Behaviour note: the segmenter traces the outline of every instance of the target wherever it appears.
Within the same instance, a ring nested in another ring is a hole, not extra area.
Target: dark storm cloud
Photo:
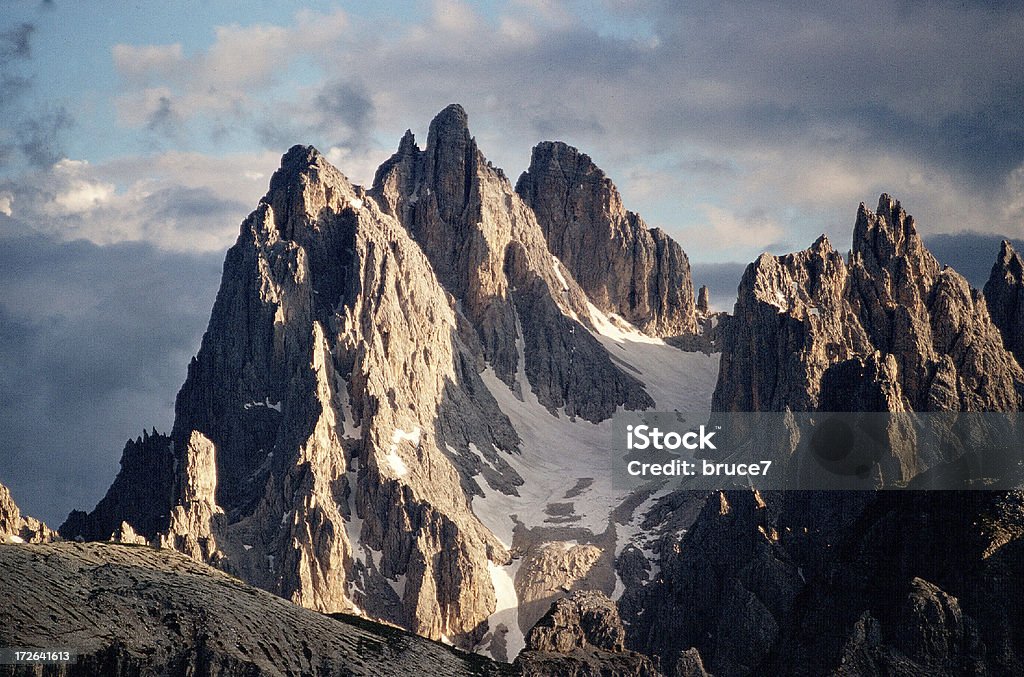
[[[951,267],[963,275],[974,288],[982,289],[990,276],[991,270],[998,256],[1003,237],[985,233],[964,232],[953,234],[944,234],[925,237],[924,242],[940,262]],[[1024,239],[1014,239],[1010,241],[1018,251],[1024,251]]]
[[[63,107],[47,112],[39,112],[17,124],[15,128],[20,139],[17,143],[17,147],[28,162],[35,167],[48,167],[63,157],[59,136],[61,132],[74,126],[74,120]]]
[[[161,133],[170,136],[177,134],[180,130],[180,118],[174,109],[172,100],[167,96],[161,96],[158,101],[157,106],[148,116],[146,122],[146,128],[151,131]]]
[[[226,199],[217,195],[210,189],[181,186],[175,186],[160,190],[147,197],[145,201],[145,209],[151,212],[155,220],[166,219],[183,222],[201,220],[205,223],[210,222],[221,222],[230,223],[237,219],[231,219],[247,212],[247,205],[239,200]]]
[[[320,114],[327,129],[339,126],[346,128],[352,136],[367,134],[372,127],[375,109],[369,93],[363,84],[348,82],[331,83],[324,87],[316,98],[316,109]]]
[[[692,263],[691,268],[693,283],[696,291],[703,285],[707,285],[709,291],[710,303],[715,310],[732,312],[737,296],[738,285],[748,264],[736,262],[726,262],[722,263]]]
[[[12,60],[19,59],[28,59],[31,55],[31,44],[30,40],[32,33],[36,30],[34,25],[29,23],[22,23],[18,27],[0,32],[0,65],[5,64]]]
[[[658,47],[647,52],[648,66],[636,70],[652,75],[637,82],[640,97],[662,82],[663,92],[653,94],[654,101],[668,102],[675,95],[677,106],[651,105],[650,123],[664,132],[718,136],[734,143],[763,142],[795,136],[815,138],[838,149],[897,150],[936,165],[955,168],[964,177],[983,185],[995,182],[1024,161],[1024,41],[1018,39],[1024,26],[1024,7],[1018,3],[878,2],[839,5],[805,2],[758,4],[728,2],[688,3],[663,2],[656,14],[639,15],[631,6],[612,4],[613,8],[645,22],[658,38]],[[646,123],[643,114],[637,116],[638,125]]]
[[[218,283],[221,255],[168,254],[145,245],[97,246],[83,242],[57,243],[37,236],[0,239],[0,352],[0,428],[5,432],[0,460],[0,481],[10,487],[22,509],[57,526],[71,508],[92,508],[115,475],[124,441],[153,426],[166,431],[171,422],[174,396],[183,381],[188,360],[198,347]]]

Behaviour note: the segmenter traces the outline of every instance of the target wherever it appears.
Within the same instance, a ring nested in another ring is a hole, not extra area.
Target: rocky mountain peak
[[[545,180],[550,181],[560,174],[562,181],[554,181],[552,188],[559,189],[547,191],[546,198],[556,198],[558,192],[564,191],[563,200],[571,200],[574,192],[589,196],[588,202],[582,205],[588,208],[587,220],[595,224],[599,222],[598,216],[606,214],[621,217],[625,216],[625,210],[617,187],[593,161],[590,156],[563,142],[557,141],[545,141],[536,145],[532,151],[530,167],[521,177],[517,190],[521,195],[525,192],[536,196],[541,187],[533,181],[542,175]]]
[[[385,211],[396,216],[428,258],[442,285],[459,303],[459,311],[477,336],[463,337],[477,346],[485,361],[510,388],[530,388],[545,406],[597,421],[610,416],[617,406],[642,407],[651,401],[637,381],[618,369],[586,328],[593,325],[587,298],[571,270],[564,270],[552,253],[534,212],[513,189],[505,175],[485,159],[468,129],[468,117],[460,105],[448,106],[431,121],[427,147],[421,151],[404,139],[397,152],[378,169],[371,194]],[[594,390],[594,382],[604,382],[610,387]],[[520,357],[525,363],[520,374]]]
[[[697,333],[696,304],[688,259],[679,245],[661,230],[648,228],[639,215],[624,209],[618,189],[589,156],[562,142],[543,142],[533,149],[529,169],[520,176],[515,191],[535,213],[551,251],[570,272],[597,307],[603,312],[618,315],[648,334],[659,336],[673,336]]]
[[[1004,349],[979,292],[951,268],[942,269],[918,236],[913,219],[895,199],[883,193],[876,213],[860,205],[854,228],[854,245],[847,263],[822,235],[808,250],[780,257],[765,254],[747,268],[740,286],[732,336],[727,338],[713,406],[735,411],[804,410],[828,405],[863,410],[885,409],[997,411],[1015,410],[1021,401],[1018,389],[1024,374]],[[993,296],[1008,297],[991,284]],[[861,402],[847,399],[860,392]]]
[[[347,208],[362,209],[365,195],[361,188],[356,187],[313,146],[296,145],[283,155],[279,169],[272,176],[269,189],[262,202],[271,208],[278,236],[282,239],[304,241],[310,229],[315,228],[323,215],[329,212],[340,212]]]
[[[1004,240],[1001,244],[1000,250],[984,289],[984,293],[991,319],[999,329],[1003,339],[1004,346],[1013,353],[1018,363],[1024,366],[1024,258],[1017,252],[1009,241]]]
[[[452,139],[462,138],[466,140],[470,138],[468,122],[469,118],[467,112],[460,104],[452,103],[447,106],[434,117],[429,126],[428,141],[428,147],[444,145]]]
[[[415,136],[411,130],[407,128],[400,141],[397,153],[401,156],[406,156],[411,155],[420,150],[416,143]]]
[[[926,249],[917,232],[913,216],[907,214],[899,201],[884,193],[879,198],[877,209],[874,213],[862,203],[859,207],[853,234],[853,256],[874,272],[887,271],[888,276],[899,281],[914,280],[920,290],[928,287],[941,268],[934,256]]]

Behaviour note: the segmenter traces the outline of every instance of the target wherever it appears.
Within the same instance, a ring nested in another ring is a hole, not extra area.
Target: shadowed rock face
[[[141,546],[60,543],[44,545],[0,546],[0,595],[6,600],[0,611],[0,646],[71,647],[78,653],[78,661],[46,673],[65,675],[178,675],[209,674],[255,677],[304,674],[388,675],[517,675],[517,670],[395,629],[350,616],[331,617],[298,607],[178,553]]]
[[[1003,240],[1000,251],[984,289],[984,293],[992,319],[1002,334],[1004,346],[1013,353],[1020,365],[1024,366],[1024,260],[1008,241]]]
[[[58,530],[63,537],[69,539],[80,537],[86,540],[106,540],[118,529],[123,521],[130,517],[135,531],[146,538],[153,538],[168,527],[168,515],[173,504],[174,466],[170,437],[153,431],[152,435],[145,431],[141,437],[126,443],[120,463],[121,469],[105,496],[90,513],[74,510]]]
[[[521,175],[515,190],[533,210],[551,250],[568,269],[594,303],[604,312],[618,314],[652,336],[671,336],[696,333],[698,329],[693,288],[688,259],[678,244],[659,229],[649,229],[638,215],[625,209],[615,186],[588,156],[561,142],[543,142],[533,149],[529,170]]]
[[[1021,493],[961,492],[798,492],[761,496],[744,491],[713,494],[699,518],[662,561],[661,579],[644,590],[642,615],[628,617],[629,648],[660,657],[666,674],[690,674],[668,668],[687,650],[700,656],[712,675],[804,674],[809,675],[905,675],[1018,674],[1024,667],[1024,616],[1019,578],[1024,572],[1024,513]]]
[[[660,578],[631,599],[625,616],[629,648],[659,657],[668,674],[688,674],[679,661],[695,654],[714,675],[804,674],[1017,674],[1024,665],[1024,618],[1020,611],[1020,591],[1009,582],[1023,576],[1024,497],[1018,492],[732,492],[714,492],[687,532],[662,538]],[[1022,370],[1005,348],[981,296],[954,270],[941,268],[919,240],[913,222],[896,201],[883,194],[875,213],[861,205],[856,222],[853,249],[847,262],[822,238],[806,251],[779,257],[764,255],[746,269],[725,344],[713,408],[730,411],[1019,411]],[[891,478],[907,480],[917,472],[917,458],[894,449]],[[682,501],[679,491],[661,500],[662,505]],[[997,270],[1013,269],[1012,255]]]

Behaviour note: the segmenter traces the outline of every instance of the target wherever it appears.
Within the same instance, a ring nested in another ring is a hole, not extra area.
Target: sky
[[[207,322],[225,251],[264,192],[282,153],[295,143],[314,144],[354,182],[367,184],[408,127],[423,144],[430,119],[451,101],[463,104],[482,152],[513,179],[528,166],[531,147],[542,140],[562,140],[587,152],[620,188],[625,205],[680,241],[719,308],[729,309],[741,269],[761,252],[783,253],[804,248],[823,232],[845,251],[859,202],[873,206],[882,191],[900,198],[938,254],[980,285],[1002,238],[1024,239],[1024,8],[1015,2],[738,2],[513,0],[506,2],[61,2],[0,1],[0,475],[23,508],[57,525],[72,507],[91,508],[112,480],[124,441],[147,428],[170,429],[175,395]]]

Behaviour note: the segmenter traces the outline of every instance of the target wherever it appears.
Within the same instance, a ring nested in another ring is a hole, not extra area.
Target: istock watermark
[[[722,489],[749,486],[767,490],[861,490],[900,489],[921,490],[1010,489],[1024,487],[1024,413],[907,412],[830,412],[690,413],[686,412],[620,412],[613,417],[611,448],[615,485],[629,488],[655,481],[693,489]]]

